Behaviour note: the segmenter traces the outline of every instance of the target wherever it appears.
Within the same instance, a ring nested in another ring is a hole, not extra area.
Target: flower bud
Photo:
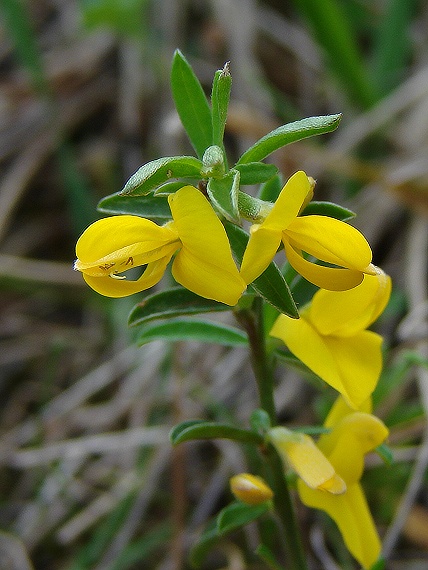
[[[249,505],[258,505],[273,498],[273,493],[271,489],[261,477],[246,473],[242,473],[232,477],[230,480],[230,488],[235,497],[241,501]]]

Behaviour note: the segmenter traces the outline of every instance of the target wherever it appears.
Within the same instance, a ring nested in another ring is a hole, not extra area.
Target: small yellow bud
[[[242,473],[232,477],[230,480],[230,488],[235,497],[241,501],[249,505],[258,505],[272,498],[274,493],[262,478],[248,473]]]

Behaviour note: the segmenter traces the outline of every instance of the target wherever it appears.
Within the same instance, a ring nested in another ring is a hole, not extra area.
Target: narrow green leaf
[[[163,157],[147,163],[141,167],[129,178],[121,192],[122,195],[126,195],[139,196],[148,194],[154,189],[164,183],[172,179],[181,178],[189,178],[197,180],[201,177],[202,162],[196,158],[191,156],[176,156],[172,157]]]
[[[224,508],[219,514],[217,518],[217,527],[219,534],[223,535],[239,528],[257,519],[270,510],[270,506],[268,502],[253,506],[238,502],[234,502]]]
[[[235,223],[239,223],[240,220],[238,206],[238,198],[240,175],[237,170],[231,170],[221,179],[210,178],[207,185],[207,191],[214,207],[228,220]]]
[[[274,555],[270,549],[266,545],[260,544],[257,548],[255,552],[267,565],[271,570],[285,570],[285,568],[278,563]]]
[[[195,178],[192,179],[184,177],[177,181],[168,182],[164,183],[159,186],[153,191],[153,195],[162,197],[163,196],[167,197],[170,194],[174,193],[183,187],[187,185],[195,185]]]
[[[394,463],[394,459],[393,454],[391,448],[386,444],[384,443],[379,445],[376,449],[376,451],[378,454],[387,465],[391,465]]]
[[[171,74],[171,83],[172,93],[176,108],[181,121],[198,156],[201,158],[206,148],[212,144],[212,116],[210,106],[200,83],[187,60],[179,50],[176,50],[173,59]]]
[[[237,164],[234,168],[240,172],[240,185],[248,185],[265,183],[278,173],[278,168],[273,164],[269,164],[261,162],[249,162],[251,163]]]
[[[208,526],[203,532],[196,543],[191,549],[189,558],[191,563],[192,567],[196,568],[200,568],[205,559],[208,554],[215,546],[221,537],[219,536],[216,525],[216,521],[212,521]]]
[[[171,212],[166,198],[162,196],[156,197],[152,195],[144,196],[123,196],[119,192],[105,197],[98,202],[98,211],[108,214],[129,214],[144,217],[156,221],[162,222],[171,219]]]
[[[253,431],[237,428],[233,426],[200,420],[189,420],[181,423],[173,428],[170,434],[171,444],[176,445],[186,441],[204,439],[227,439],[235,441],[257,445],[261,444],[264,440],[262,436]]]
[[[211,97],[212,115],[212,125],[213,135],[212,144],[223,147],[223,139],[225,126],[226,122],[231,89],[232,82],[232,78],[230,74],[229,62],[227,62],[222,70],[218,70],[215,74],[213,84]]]
[[[259,193],[258,198],[265,201],[275,202],[277,199],[284,185],[281,175],[279,173],[263,184],[261,188]]]
[[[266,135],[260,139],[241,156],[237,165],[248,163],[261,161],[273,152],[282,147],[293,142],[313,136],[330,132],[336,129],[341,119],[341,114],[336,114],[326,116],[310,117],[281,126]]]
[[[149,321],[161,318],[166,318],[204,313],[209,313],[226,311],[230,310],[230,306],[211,300],[199,296],[185,288],[179,287],[174,287],[160,292],[149,295],[141,302],[134,307],[129,316],[128,325],[133,326],[140,325]]]
[[[159,323],[151,323],[144,325],[135,342],[140,346],[155,340],[176,341],[181,341],[188,340],[213,343],[228,346],[245,346],[247,343],[247,338],[244,332],[236,328],[209,321],[197,320],[189,320],[178,318]]]
[[[271,262],[266,270],[251,284],[254,290],[269,303],[279,311],[293,318],[298,318],[299,314],[288,285],[283,275],[275,263]],[[225,228],[228,235],[232,250],[236,258],[241,262],[249,237],[247,233],[237,226],[228,222],[224,222]]]
[[[343,221],[348,221],[354,218],[357,215],[352,211],[335,203],[324,201],[312,201],[307,205],[302,213],[303,216],[308,215],[321,215],[326,216],[337,219]]]

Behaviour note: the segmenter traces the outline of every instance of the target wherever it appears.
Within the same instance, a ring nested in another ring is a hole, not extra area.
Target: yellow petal
[[[281,241],[282,232],[298,214],[307,196],[312,194],[312,186],[307,176],[303,171],[299,171],[288,180],[269,213],[261,224],[254,224],[250,231],[250,238],[241,263],[241,275],[246,283],[250,283],[260,276],[274,258]]]
[[[309,507],[325,511],[336,523],[349,551],[362,566],[366,569],[370,568],[379,558],[381,550],[381,543],[363,492],[359,484],[355,484],[348,488],[344,494],[334,495],[309,488],[304,482],[299,480],[298,485],[299,496],[304,504]]]
[[[336,471],[345,481],[348,486],[358,482],[362,475],[364,467],[364,456],[373,450],[379,445],[384,442],[388,435],[388,430],[381,420],[375,416],[364,412],[354,412],[346,416],[334,426],[333,430],[327,434],[323,434],[319,440],[318,445],[322,451],[326,454]]]
[[[346,486],[344,482],[336,472],[332,465],[321,451],[317,447],[311,437],[305,434],[293,432],[283,427],[274,427],[268,433],[268,439],[275,447],[284,462],[285,466],[289,465],[305,482],[309,487],[321,489],[330,493],[336,494],[345,492]]]
[[[344,397],[348,404],[355,409],[359,409],[362,404],[371,396],[377,384],[382,368],[382,353],[381,349],[382,337],[371,331],[363,331],[351,337],[333,337],[329,336],[323,337],[325,346],[334,359],[336,372],[340,379],[343,388],[339,391]]]
[[[102,277],[114,273],[125,271],[130,268],[158,260],[170,253],[172,244],[176,244],[173,250],[181,246],[176,234],[170,224],[166,226],[159,226],[149,220],[137,216],[127,215],[122,215],[101,219],[94,223],[83,232],[76,245],[77,260],[74,268],[90,275]]]
[[[324,338],[301,316],[300,319],[292,319],[284,315],[280,315],[271,330],[270,335],[280,339],[286,344],[290,351],[316,374],[341,394],[349,403],[350,397],[347,391],[347,388],[342,381],[339,369],[336,363],[336,354],[331,352],[330,348],[326,343]],[[354,379],[355,383],[361,382],[359,377]]]
[[[359,271],[363,271],[371,262],[372,254],[369,244],[364,237],[358,230],[342,221],[327,216],[312,215],[295,218],[288,226],[284,233],[287,235],[288,240],[295,248],[304,251],[320,260],[342,267]]]
[[[319,290],[313,297],[307,317],[322,335],[332,334],[336,336],[351,336],[371,325],[383,311],[389,299],[391,290],[391,279],[379,269],[377,275],[365,275],[362,283],[351,290],[341,291],[333,291]]]
[[[232,477],[230,480],[230,488],[235,497],[247,504],[252,505],[257,505],[273,498],[273,493],[271,489],[261,477],[246,473],[242,473]]]
[[[177,281],[190,290],[204,297],[213,299],[234,306],[247,286],[240,275],[233,259],[228,239],[223,226],[206,198],[195,188],[191,186],[186,186],[168,197],[169,202],[174,221],[173,226],[181,241],[182,246],[173,263],[173,275]]]
[[[262,274],[274,257],[281,242],[281,232],[276,230],[266,229],[262,225],[252,226],[249,240],[242,260],[240,273],[245,282],[249,284]]]
[[[351,413],[354,413],[355,410],[348,405],[342,396],[338,396],[331,408],[324,422],[324,427],[331,428],[346,416]],[[372,412],[372,401],[370,397],[364,402],[362,403],[358,410],[363,412],[370,413]]]
[[[232,306],[236,305],[246,286],[244,281],[240,277],[238,273],[228,271],[210,263],[210,259],[201,260],[200,258],[196,257],[189,251],[183,248],[177,255],[173,262],[172,269],[172,273],[175,280],[188,289],[205,298],[212,299],[226,304]]]
[[[174,251],[172,248],[171,253],[163,258],[147,265],[146,269],[139,279],[135,280],[121,279],[115,278],[107,275],[100,277],[89,275],[83,272],[83,277],[87,284],[93,289],[104,296],[118,298],[128,296],[140,292],[149,288],[159,282],[162,277]]]
[[[338,291],[350,289],[360,284],[363,279],[363,273],[359,271],[337,268],[326,267],[310,262],[303,258],[301,251],[295,249],[286,241],[284,241],[285,252],[290,265],[301,275],[310,282],[323,289]]]
[[[271,211],[265,219],[262,226],[272,230],[281,231],[287,228],[290,223],[298,214],[307,197],[312,194],[312,186],[306,174],[302,171],[298,171],[292,176],[289,179],[283,188]]]

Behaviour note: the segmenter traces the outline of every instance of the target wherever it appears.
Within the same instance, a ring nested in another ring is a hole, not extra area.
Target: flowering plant
[[[122,297],[146,291],[161,281],[169,265],[177,285],[147,294],[132,310],[129,323],[138,329],[139,344],[156,339],[179,340],[194,339],[249,347],[260,402],[249,421],[249,428],[201,420],[189,420],[173,428],[170,439],[174,445],[193,439],[223,438],[246,444],[260,451],[260,464],[265,477],[250,473],[234,474],[230,486],[236,500],[219,512],[216,525],[203,534],[191,553],[193,565],[200,566],[209,550],[224,535],[256,520],[261,524],[275,512],[283,524],[278,529],[287,552],[287,569],[307,569],[307,560],[292,497],[295,490],[305,505],[325,511],[337,524],[348,550],[367,569],[380,558],[380,541],[360,484],[364,456],[383,443],[389,431],[371,412],[370,399],[382,369],[381,335],[366,329],[380,316],[388,301],[391,288],[390,278],[372,263],[372,250],[363,235],[349,223],[353,213],[337,204],[312,201],[316,182],[302,170],[293,174],[284,185],[275,165],[263,161],[276,150],[295,141],[334,130],[339,125],[340,115],[313,117],[279,127],[259,140],[229,168],[223,140],[232,81],[228,64],[214,76],[210,103],[186,58],[178,50],[173,59],[171,82],[176,108],[197,156],[161,157],[142,166],[118,193],[104,198],[99,205],[100,212],[114,215],[91,224],[77,241],[75,269],[81,272],[88,285],[103,296]],[[305,366],[341,396],[328,415],[317,441],[306,432],[279,425],[274,399],[274,366],[284,346]],[[301,281],[293,282],[288,278],[290,268],[319,289],[300,309],[295,300]],[[195,314],[232,311],[240,328],[195,318]],[[282,548],[276,553],[262,541],[256,553],[272,568],[281,569]],[[243,189],[258,184],[260,191],[257,198]],[[267,326],[266,307],[274,314],[273,326]],[[289,471],[298,477],[290,480]]]

